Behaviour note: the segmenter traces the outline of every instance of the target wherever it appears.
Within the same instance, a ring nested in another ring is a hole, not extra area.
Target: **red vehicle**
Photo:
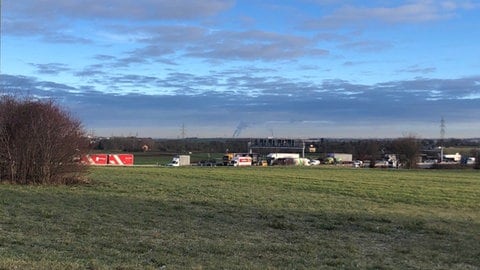
[[[134,163],[134,158],[133,154],[89,154],[82,157],[81,160],[82,163],[87,165],[102,166],[111,165],[128,166],[132,166]]]

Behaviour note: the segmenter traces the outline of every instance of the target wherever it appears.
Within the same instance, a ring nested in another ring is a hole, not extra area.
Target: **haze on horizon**
[[[66,1],[48,0],[3,0],[1,7],[1,55],[0,94],[25,95],[39,99],[48,98],[55,100],[83,122],[86,130],[100,136],[121,136],[136,135],[144,137],[179,138],[184,125],[184,137],[284,137],[307,138],[334,137],[363,138],[399,137],[408,133],[424,138],[440,138],[440,118],[445,118],[446,132],[445,137],[466,138],[480,137],[480,2],[465,0],[401,0],[387,1],[287,0],[283,1],[225,0],[102,0]]]

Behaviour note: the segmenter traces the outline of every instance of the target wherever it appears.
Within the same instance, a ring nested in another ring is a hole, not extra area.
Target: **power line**
[[[445,138],[445,131],[446,127],[444,117],[442,116],[440,123],[440,138],[442,142]]]
[[[181,139],[185,139],[186,135],[186,132],[185,125],[186,124],[182,123],[181,132]]]

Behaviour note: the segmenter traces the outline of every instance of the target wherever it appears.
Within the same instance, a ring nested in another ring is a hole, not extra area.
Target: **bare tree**
[[[407,135],[397,139],[393,141],[393,147],[397,154],[399,155],[400,161],[404,166],[404,167],[409,169],[416,168],[421,148],[421,144],[419,139],[414,135]]]
[[[80,122],[74,119],[65,111],[51,101],[19,100],[5,95],[0,101],[0,180],[23,184],[70,183],[80,181],[84,168],[77,160],[86,150],[88,145]]]
[[[369,160],[370,162],[370,167],[373,168],[375,167],[375,163],[379,153],[380,145],[378,141],[374,140],[366,140],[368,141],[363,141],[359,143],[355,149],[357,158],[363,161]]]
[[[477,151],[474,168],[476,169],[480,169],[480,150],[478,151]]]
[[[480,148],[476,148],[478,149],[473,149],[470,154],[475,158],[475,162],[473,168],[476,169],[480,169]]]

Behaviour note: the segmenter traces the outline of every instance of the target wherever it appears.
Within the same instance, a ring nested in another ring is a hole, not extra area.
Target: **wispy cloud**
[[[477,8],[480,6],[470,1],[444,1],[422,0],[408,1],[406,3],[396,4],[398,1],[386,2],[381,2],[385,6],[365,6],[366,2],[362,7],[357,2],[356,5],[348,4],[339,8],[332,13],[325,16],[307,21],[304,26],[311,28],[336,28],[347,25],[362,25],[375,22],[391,24],[407,23],[412,24],[422,23],[448,19],[456,16],[458,10],[463,9],[470,9]],[[371,1],[370,4],[375,4],[375,1]]]
[[[64,18],[91,19],[96,18],[119,19],[142,20],[188,20],[211,16],[232,7],[235,1],[231,0],[206,0],[202,1],[190,0],[178,0],[174,1],[164,0],[106,0],[102,1],[88,0],[79,2],[75,1],[66,1],[45,0],[41,1],[30,1],[27,6],[23,1],[9,1],[3,4],[14,14],[19,13],[30,14],[35,17],[52,19],[57,18]]]
[[[377,52],[385,50],[391,48],[393,45],[389,43],[382,41],[370,41],[364,40],[362,41],[353,41],[344,43],[339,46],[343,48],[346,49],[361,51],[366,52]]]
[[[403,69],[397,71],[399,72],[416,73],[422,74],[426,74],[434,72],[437,70],[435,67],[422,67],[418,65],[413,65]]]
[[[269,61],[289,59],[310,56],[324,56],[329,54],[328,50],[318,48],[316,39],[296,35],[280,34],[272,32],[258,31],[210,31],[202,27],[180,26],[175,26],[163,27],[157,27],[136,29],[135,32],[142,33],[142,37],[137,40],[143,46],[130,52],[128,59],[150,59],[170,57],[174,57],[180,52],[181,56],[215,60],[223,59],[232,60],[258,60]]]
[[[60,63],[56,63],[40,64],[30,63],[30,65],[36,68],[38,73],[43,74],[45,74],[56,75],[62,72],[70,71],[70,68],[65,64]]]

